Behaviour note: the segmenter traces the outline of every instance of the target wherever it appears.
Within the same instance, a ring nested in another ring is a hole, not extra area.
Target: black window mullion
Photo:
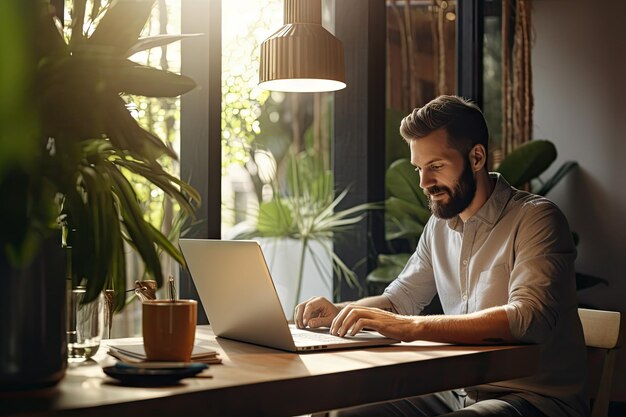
[[[459,0],[457,3],[457,94],[464,97],[471,99],[481,108],[483,107],[483,47],[484,25],[484,7],[483,0]]]
[[[349,186],[349,192],[339,209],[367,202],[383,202],[385,194],[384,184],[385,166],[385,62],[386,10],[384,0],[337,0],[335,4],[335,33],[345,46],[347,88],[335,93],[333,159],[333,167],[337,192]],[[350,267],[354,267],[361,285],[365,288],[365,277],[375,266],[375,253],[382,250],[384,243],[384,227],[382,213],[369,213],[367,218],[346,235],[336,236],[334,240],[334,252]],[[352,288],[341,282],[340,300],[356,299],[361,295],[356,288]]]
[[[181,65],[182,73],[194,79],[199,87],[181,97],[181,144],[180,165],[181,179],[188,182],[198,190],[203,203],[197,213],[197,223],[185,237],[220,239],[221,211],[221,18],[221,0],[183,0],[181,4],[181,27],[183,33],[198,33],[203,36],[184,39],[181,46]],[[198,299],[197,291],[186,271],[182,271],[180,279],[180,291],[181,297]],[[198,323],[206,323],[206,317],[201,306],[198,310]]]

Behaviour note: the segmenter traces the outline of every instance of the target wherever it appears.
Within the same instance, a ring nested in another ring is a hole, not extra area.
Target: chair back
[[[579,308],[578,312],[582,324],[586,345],[588,349],[588,356],[590,367],[587,385],[591,398],[594,398],[591,417],[606,417],[608,413],[615,359],[620,341],[620,322],[621,314],[617,312]],[[597,372],[592,372],[597,369]]]

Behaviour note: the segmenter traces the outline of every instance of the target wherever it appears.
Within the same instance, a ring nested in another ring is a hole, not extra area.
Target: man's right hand
[[[296,306],[294,317],[295,323],[298,328],[307,328],[330,327],[334,318],[338,315],[340,309],[324,297],[314,297]]]

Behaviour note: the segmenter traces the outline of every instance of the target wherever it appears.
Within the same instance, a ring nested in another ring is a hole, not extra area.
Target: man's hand
[[[329,327],[334,319],[340,311],[340,309],[328,300],[322,297],[314,297],[296,306],[294,317],[295,324],[299,328],[306,328],[307,326],[311,328],[325,327]]]
[[[384,336],[404,341],[412,341],[417,339],[419,323],[419,317],[415,316],[403,316],[387,311],[376,308],[353,304],[349,304],[338,313],[332,322],[330,330],[331,334],[343,337],[348,334],[354,336],[364,328],[376,330]]]

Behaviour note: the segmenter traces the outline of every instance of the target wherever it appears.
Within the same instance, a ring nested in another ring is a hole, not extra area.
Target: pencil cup
[[[197,308],[197,302],[193,300],[147,300],[142,303],[142,327],[145,353],[149,361],[171,361],[186,362],[190,361],[195,339]]]

